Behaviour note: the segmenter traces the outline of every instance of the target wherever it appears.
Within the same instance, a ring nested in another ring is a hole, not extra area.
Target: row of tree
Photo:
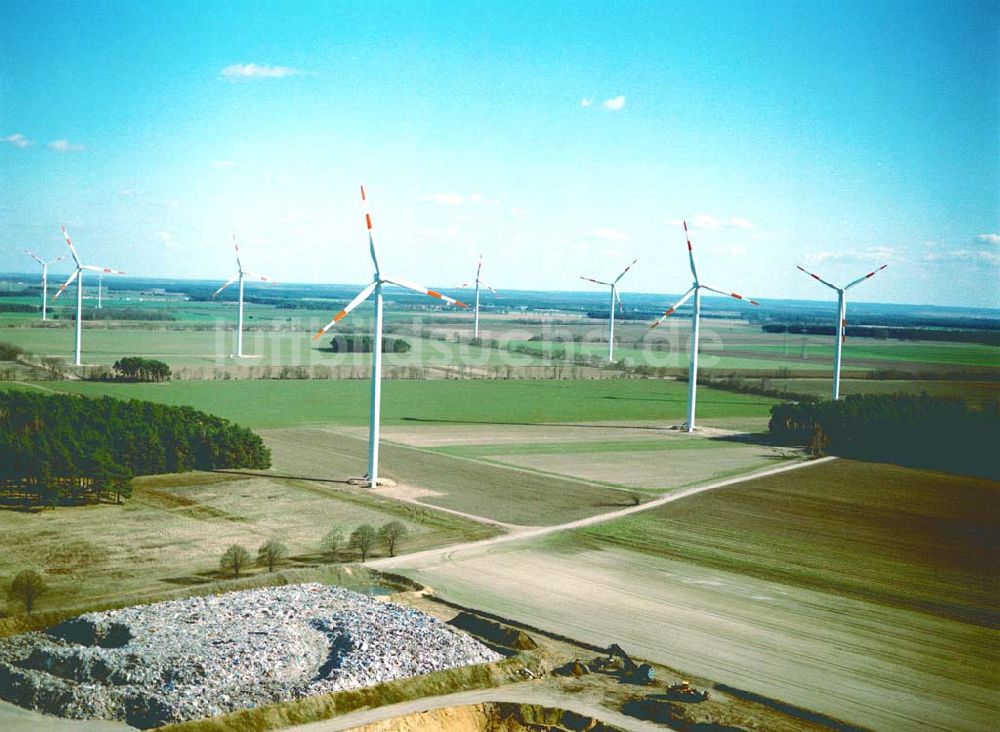
[[[169,365],[159,360],[133,356],[121,358],[112,365],[115,380],[139,382],[161,382],[170,379],[171,370]]]
[[[1000,463],[995,446],[1000,429],[1000,409],[995,405],[976,410],[957,399],[931,397],[927,395],[892,394],[888,395],[852,395],[842,400],[777,405],[771,408],[770,433],[782,444],[810,444],[816,453],[824,451],[847,457],[943,470],[1000,479]]]
[[[408,528],[401,521],[390,521],[377,530],[369,524],[363,524],[352,531],[349,536],[345,536],[343,530],[335,527],[324,536],[321,546],[324,556],[334,561],[345,548],[355,551],[363,563],[380,543],[391,556],[395,556],[399,547],[409,534]],[[228,547],[220,559],[220,571],[235,578],[254,563],[250,552],[244,545],[234,544]],[[285,561],[289,555],[288,546],[276,539],[270,539],[258,547],[256,564],[273,572],[275,567]]]
[[[369,335],[338,334],[330,342],[331,350],[335,353],[370,353],[373,349],[373,337]],[[411,351],[411,345],[409,341],[403,338],[382,337],[382,350],[386,353],[405,353]]]
[[[270,452],[258,435],[225,419],[187,407],[176,407],[143,401],[10,391],[0,393],[0,503],[27,505],[67,505],[100,501],[108,496],[127,497],[131,476],[226,468],[265,469],[270,466]]]

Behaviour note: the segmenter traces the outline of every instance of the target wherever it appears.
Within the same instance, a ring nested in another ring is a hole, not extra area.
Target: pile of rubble
[[[444,669],[499,660],[500,656],[465,634],[421,612],[332,586],[304,584],[201,597],[83,615],[46,630],[0,640],[0,697],[24,707],[71,718],[117,719],[142,729],[313,694],[350,689]]]

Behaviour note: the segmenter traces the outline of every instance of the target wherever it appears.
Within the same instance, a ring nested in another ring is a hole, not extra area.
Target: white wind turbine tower
[[[853,281],[841,288],[834,285],[824,280],[817,275],[806,270],[802,266],[796,265],[798,269],[824,285],[838,292],[838,325],[835,331],[835,354],[832,396],[833,400],[839,400],[839,395],[842,349],[843,344],[846,339],[846,291],[870,278],[889,265],[884,265]]]
[[[694,300],[691,331],[688,403],[686,429],[689,433],[695,431],[696,386],[697,380],[699,333],[699,327],[701,304],[701,291],[706,290],[740,300],[745,300],[756,306],[760,303],[733,292],[728,292],[702,284],[698,276],[693,255],[693,250],[685,220],[684,227],[689,257],[689,262],[694,281],[690,289],[650,327],[655,328],[693,296]]]
[[[481,272],[483,264],[483,256],[481,253],[478,264],[476,275],[474,282],[475,286],[475,303],[474,326],[474,339],[479,339],[479,323],[480,301],[480,288],[485,287],[491,291],[495,296],[497,294],[494,288],[481,280]],[[468,287],[471,283],[466,282],[461,285],[462,288]]]
[[[81,366],[82,320],[83,272],[87,270],[103,273],[109,273],[121,275],[126,273],[109,268],[82,264],[65,227],[62,225],[62,231],[76,266],[74,271],[53,297],[55,300],[75,279],[77,283],[77,305],[75,339],[75,354],[74,365]]]
[[[581,279],[602,285],[611,287],[609,322],[609,349],[608,358],[609,362],[613,362],[614,342],[614,325],[616,300],[619,307],[623,310],[620,295],[617,289],[617,284],[639,259],[635,259],[611,282],[600,281],[592,278],[580,276]]]
[[[263,282],[275,283],[275,281],[263,276],[243,269],[241,262],[238,244],[234,232],[233,239],[238,269],[237,273],[212,294],[212,298],[216,297],[232,283],[239,281],[238,304],[237,343],[235,357],[243,358],[243,331],[244,309],[244,279],[248,276]]]
[[[366,478],[370,486],[374,488],[378,485],[378,464],[380,428],[381,374],[383,319],[383,300],[382,289],[384,284],[392,284],[437,298],[461,307],[467,307],[464,303],[399,277],[386,277],[382,275],[372,234],[372,218],[366,209],[365,218],[369,240],[370,255],[375,269],[373,279],[358,295],[313,336],[313,340],[318,339],[339,321],[375,292],[375,313],[372,348],[371,400],[370,405],[368,472]],[[361,201],[366,202],[365,188],[361,186]]]
[[[24,250],[27,254],[42,266],[42,286],[43,290],[42,297],[42,321],[47,320],[47,271],[49,266],[66,259],[65,254],[47,262],[43,260],[36,254],[30,250]]]

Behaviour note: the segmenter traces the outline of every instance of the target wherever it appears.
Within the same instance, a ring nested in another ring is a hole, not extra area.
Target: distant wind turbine
[[[47,320],[47,271],[49,266],[66,259],[66,255],[62,255],[54,259],[47,262],[43,260],[36,254],[30,250],[24,250],[27,254],[42,266],[42,321]]]
[[[611,282],[600,281],[592,278],[580,276],[581,279],[601,285],[610,287],[609,337],[609,349],[608,358],[609,362],[613,362],[614,346],[614,330],[615,310],[616,300],[619,307],[623,309],[620,296],[617,289],[617,284],[639,259],[635,259]]]
[[[65,227],[61,226],[62,231],[76,266],[74,271],[53,297],[53,300],[59,297],[66,288],[76,279],[77,304],[75,338],[75,354],[74,365],[81,366],[82,324],[83,274],[85,270],[122,275],[126,273],[109,268],[82,264]]]
[[[497,294],[495,289],[481,280],[481,272],[483,265],[483,254],[480,255],[474,282],[475,288],[475,302],[474,325],[474,339],[479,339],[479,324],[480,302],[480,288],[485,287],[495,295]],[[466,282],[461,285],[462,288],[468,287],[471,283]]]
[[[699,327],[701,304],[701,291],[706,290],[740,300],[745,300],[755,306],[760,303],[733,292],[728,292],[702,284],[698,276],[693,255],[693,250],[688,231],[687,225],[685,220],[684,228],[688,251],[690,268],[694,279],[693,286],[650,327],[655,328],[693,296],[694,300],[691,332],[688,401],[686,431],[692,433],[695,429],[696,390],[697,380],[699,337]]]
[[[237,273],[212,294],[212,298],[216,297],[232,283],[239,281],[238,304],[237,344],[235,357],[243,358],[243,331],[244,309],[244,278],[248,276],[264,282],[275,283],[275,281],[264,276],[244,270],[241,263],[238,244],[234,232],[233,239],[238,269]]]
[[[824,285],[838,292],[838,312],[837,327],[835,331],[835,357],[832,396],[833,400],[838,400],[839,396],[842,350],[843,343],[846,339],[846,291],[870,278],[888,266],[884,265],[853,281],[841,288],[834,285],[824,280],[817,275],[806,270],[802,266],[796,265],[798,269]]]
[[[384,277],[381,273],[377,252],[372,233],[372,218],[366,209],[365,219],[368,232],[370,255],[375,269],[373,279],[358,295],[312,337],[316,340],[374,293],[375,297],[375,314],[372,347],[371,399],[370,408],[368,473],[366,477],[369,484],[373,488],[378,485],[378,467],[380,428],[381,375],[383,321],[383,300],[382,289],[384,284],[392,284],[440,299],[463,308],[467,307],[464,303],[399,277]],[[365,188],[361,186],[361,199],[366,204]]]

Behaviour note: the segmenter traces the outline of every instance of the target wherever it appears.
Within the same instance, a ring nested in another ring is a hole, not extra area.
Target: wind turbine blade
[[[125,273],[121,271],[115,270],[111,268],[95,266],[91,265],[80,265],[80,269],[105,273],[124,275]]]
[[[702,285],[702,288],[719,294],[739,300],[744,300],[756,306],[760,303],[756,301],[734,292],[728,292],[704,285]]]
[[[610,286],[614,283],[602,281],[600,281],[592,278],[581,276],[578,278],[588,281],[601,285],[606,286]]]
[[[234,246],[237,264],[238,264],[238,269],[242,272],[242,264],[241,264],[239,248],[236,237],[234,232],[232,235]]]
[[[244,275],[250,277],[255,278],[261,281],[266,282],[273,284],[277,284],[277,281],[262,275],[248,271],[244,271]]]
[[[367,209],[367,199],[365,189],[362,184],[360,187],[361,196],[365,209],[365,219],[369,237],[370,253],[375,268],[376,274],[380,276],[380,267],[378,259],[376,247],[374,243],[372,231],[373,227],[371,216]]]
[[[618,304],[620,313],[624,312],[622,300],[620,294],[616,288],[614,291]]]
[[[481,271],[483,264],[483,255],[481,252],[479,259],[477,269],[476,279],[479,280]]]
[[[663,321],[689,300],[694,294],[697,288],[696,286],[691,288],[675,303],[656,321],[649,327],[654,328],[660,325]]]
[[[80,272],[80,269],[76,269],[70,276],[67,280],[52,297],[53,300],[59,297],[66,288],[75,281],[78,276]]]
[[[798,265],[796,265],[797,269],[805,273],[814,279],[827,286],[835,290],[839,291],[839,288],[832,284],[824,280],[817,275],[809,271]]]
[[[693,252],[692,244],[690,239],[686,219],[683,223],[688,250],[690,267],[696,283],[699,281],[698,278]]]
[[[435,298],[441,299],[447,302],[464,308],[469,307],[464,303],[431,289],[401,278],[385,278],[383,281],[422,293]]]
[[[237,273],[220,287],[220,288],[213,293],[212,298],[216,297],[224,290],[239,279],[240,275],[241,274]]]
[[[889,266],[886,264],[867,274],[862,277],[855,280],[845,286],[844,289],[845,290],[849,289],[858,284],[870,278],[879,272]]]
[[[313,340],[317,339],[330,329],[335,324],[344,317],[361,303],[367,299],[377,286],[377,282],[373,282],[366,287],[346,306],[333,317],[333,319],[322,328],[313,336]]]
[[[59,262],[67,258],[66,255],[61,255],[50,261],[49,260],[48,265],[51,265]]]
[[[46,263],[37,255],[33,251],[25,249],[25,253],[36,261],[44,266]]]
[[[614,281],[615,285],[625,275],[638,260],[637,257],[628,265]]]
[[[483,282],[480,282],[481,286],[484,287],[490,291],[493,295],[497,295],[497,291],[491,286]]]
[[[78,267],[81,263],[79,258],[68,233],[65,226],[61,227],[65,239],[69,247],[74,260]]]

